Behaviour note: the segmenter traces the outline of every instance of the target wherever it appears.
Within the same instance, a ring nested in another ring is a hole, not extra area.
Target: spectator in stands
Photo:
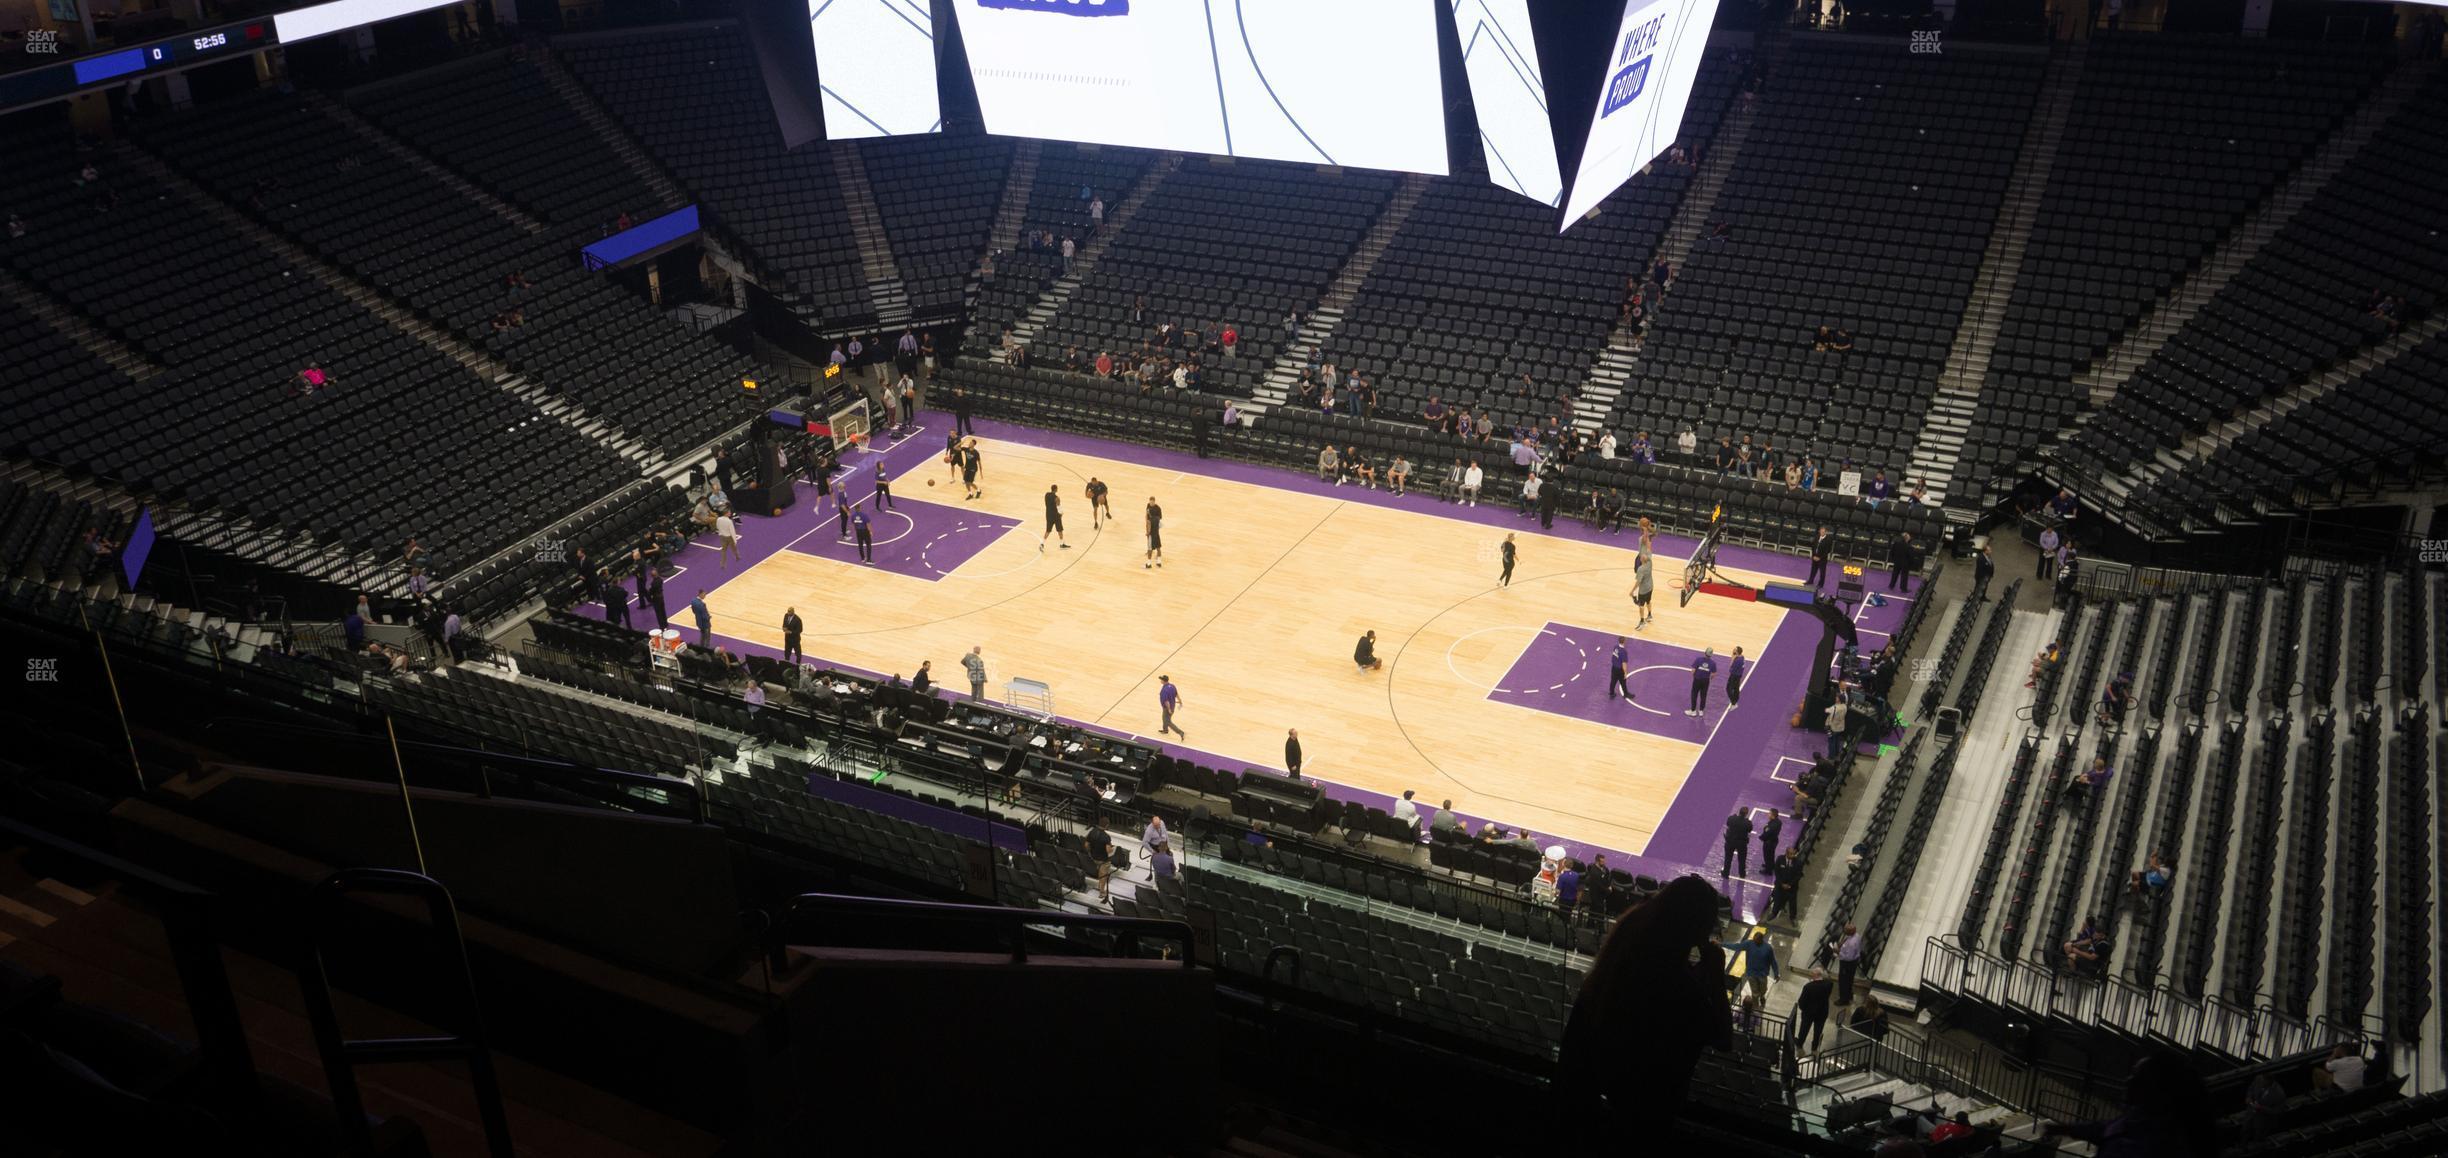
[[[1862,499],[1875,511],[1893,497],[1894,491],[1893,485],[1887,478],[1882,468],[1873,471],[1873,478],[1862,488]]]
[[[10,240],[22,239],[27,234],[27,226],[23,218],[17,214],[12,212],[7,217],[7,234]]]
[[[752,722],[763,709],[767,702],[766,692],[761,681],[750,678],[743,693],[743,702]]]
[[[2320,1067],[2332,1087],[2339,1093],[2350,1093],[2362,1089],[2366,1083],[2367,1063],[2353,1045],[2340,1041]]]
[[[1386,481],[1391,492],[1396,495],[1405,494],[1412,467],[1407,458],[1398,451],[1386,471]]]
[[[1556,876],[1555,884],[1558,909],[1568,915],[1573,912],[1581,896],[1583,877],[1575,860],[1567,856],[1560,864]]]
[[[2105,756],[2095,756],[2089,767],[2076,773],[2066,787],[2063,803],[2072,806],[2096,800],[2098,794],[2105,788],[2113,774]]]
[[[2069,539],[2059,547],[2057,562],[2057,577],[2055,587],[2055,598],[2060,603],[2070,603],[2077,593],[2081,569],[2079,552],[2073,540]]]
[[[1715,938],[1720,897],[1698,876],[1683,876],[1625,913],[1602,947],[1580,989],[1562,1037],[1555,1087],[1568,1119],[1580,1125],[1584,1140],[1620,1145],[1623,1129],[1650,1129],[1671,1118],[1682,1103],[1700,1052],[1707,1047],[1727,1048],[1730,1043],[1727,1000]]]
[[[294,375],[294,383],[290,392],[291,396],[314,397],[334,385],[333,379],[317,362],[311,362]]]
[[[2052,577],[2062,540],[2057,527],[2049,526],[2042,530],[2037,540],[2038,560],[2036,578],[2047,580]]]
[[[2060,641],[2052,640],[2034,659],[2024,687],[2028,689],[2035,687],[2038,680],[2045,674],[2054,672],[2063,661],[2063,650]]]
[[[1071,236],[1065,235],[1060,241],[1060,251],[1063,273],[1068,274],[1072,272],[1076,251],[1076,242]]]
[[[1478,442],[1485,443],[1491,441],[1495,430],[1493,420],[1483,407],[1476,412],[1472,425],[1471,434]]]
[[[1859,1004],[1855,1005],[1848,1019],[1847,1026],[1856,1032],[1873,1040],[1883,1041],[1888,1035],[1890,1028],[1888,1011],[1877,999],[1873,991],[1865,986],[1861,991]]]
[[[1083,848],[1095,863],[1097,887],[1100,901],[1111,903],[1110,885],[1114,847],[1110,837],[1101,827],[1091,827],[1083,838]]]
[[[1148,824],[1144,827],[1142,835],[1142,844],[1150,848],[1169,843],[1169,832],[1161,814],[1151,814]]]
[[[1330,443],[1322,447],[1317,460],[1318,476],[1321,481],[1332,481],[1339,485],[1345,481],[1340,451]]]
[[[1958,1111],[1952,1118],[1938,1124],[1929,1134],[1928,1141],[1933,1145],[1940,1145],[1972,1137],[1975,1131],[1971,1123],[1968,1111]]]
[[[1437,839],[1449,841],[1462,838],[1467,834],[1461,817],[1454,811],[1451,799],[1444,799],[1440,804],[1436,814],[1429,826],[1430,835]]]
[[[2245,1094],[2245,1119],[2241,1141],[2254,1142],[2264,1140],[2278,1131],[2289,1098],[2276,1074],[2264,1070],[2253,1079]]]
[[[2133,672],[2119,672],[2108,684],[2102,695],[2098,716],[2099,721],[2103,726],[2114,727],[2121,725],[2130,706],[2132,695]]]
[[[1461,500],[1469,506],[1475,508],[1484,480],[1484,473],[1479,463],[1471,460],[1464,472],[1461,485]]]
[[[1842,353],[1852,351],[1855,347],[1853,334],[1849,330],[1840,328],[1834,331],[1832,343],[1830,347],[1831,351]]]
[[[1405,824],[1416,832],[1421,825],[1414,791],[1406,789],[1393,805],[1392,816],[1395,821]]]
[[[2144,867],[2133,871],[2129,878],[2129,892],[2137,898],[2149,902],[2155,902],[2165,894],[2172,878],[2172,872],[2164,863],[2160,852],[2154,851],[2149,856]]]
[[[1239,337],[1237,328],[1226,322],[1221,328],[1218,335],[1217,346],[1220,353],[1230,356],[1236,354]]]
[[[1833,954],[1839,964],[1838,981],[1839,1004],[1852,1004],[1855,977],[1865,948],[1864,940],[1855,924],[1849,922],[1844,926],[1840,939],[1827,946],[1827,951]]]
[[[1624,501],[1620,491],[1612,486],[1600,491],[1593,491],[1590,501],[1593,527],[1611,534],[1619,534],[1623,523]]]
[[[2056,495],[2047,505],[2049,515],[2059,523],[2069,522],[2076,518],[2078,511],[2078,504],[2070,489],[2061,488]]]
[[[1730,436],[1721,435],[1713,454],[1713,466],[1719,474],[1730,474],[1738,460],[1738,453]]]
[[[2184,1058],[2154,1052],[2136,1061],[2125,1085],[2125,1113],[2108,1120],[2076,1123],[2047,1123],[2042,1133],[2049,1138],[2072,1138],[2092,1143],[2099,1158],[2210,1158],[2220,1150],[2209,1114],[2204,1110],[2201,1077]]]
[[[2061,946],[2061,953],[2065,960],[2068,971],[2079,975],[2099,971],[2109,942],[2106,932],[2099,929],[2095,920],[2086,920],[2085,925]]]
[[[463,620],[456,608],[444,612],[441,627],[441,641],[453,664],[463,661],[467,653],[467,647],[463,633]]]
[[[1346,446],[1343,458],[1344,468],[1350,478],[1367,488],[1374,489],[1378,481],[1378,471],[1373,461],[1355,445]]]

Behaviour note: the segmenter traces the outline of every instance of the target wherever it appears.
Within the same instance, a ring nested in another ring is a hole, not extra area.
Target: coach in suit
[[[1823,525],[1819,529],[1810,549],[1811,564],[1806,582],[1815,587],[1822,585],[1826,578],[1833,541],[1830,532]]]

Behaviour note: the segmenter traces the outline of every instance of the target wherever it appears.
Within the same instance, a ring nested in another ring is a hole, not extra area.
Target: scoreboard
[[[243,55],[272,46],[279,41],[271,20],[259,19],[185,32],[131,47],[120,47],[52,65],[0,75],[0,111],[31,103],[58,98],[89,87],[187,67],[225,56]]]

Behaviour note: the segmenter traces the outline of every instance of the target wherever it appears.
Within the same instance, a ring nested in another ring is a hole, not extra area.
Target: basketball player
[[[1633,702],[1637,699],[1628,689],[1629,662],[1628,643],[1625,637],[1618,636],[1610,657],[1608,697],[1611,701],[1619,694],[1628,702]]]
[[[964,440],[961,450],[961,465],[962,479],[966,492],[966,499],[974,500],[982,497],[982,489],[978,487],[976,479],[980,469],[980,457],[974,437]]]
[[[1092,529],[1101,528],[1102,522],[1113,518],[1108,499],[1108,486],[1093,475],[1086,485],[1087,498],[1091,505]]]
[[[1630,593],[1639,612],[1634,631],[1643,630],[1653,617],[1652,609],[1654,586],[1654,557],[1648,534],[1643,533],[1635,560],[1636,584]]]
[[[852,520],[860,562],[873,565],[873,547],[871,519],[867,512],[862,510],[855,513]]]
[[[947,483],[958,481],[962,468],[963,456],[961,452],[962,437],[957,431],[946,435],[946,448],[943,458],[948,470]]]
[[[1161,525],[1163,512],[1154,496],[1150,496],[1145,509],[1145,522],[1147,547],[1143,569],[1162,567]]]
[[[1186,740],[1186,733],[1173,723],[1174,713],[1182,703],[1177,686],[1170,683],[1169,676],[1159,675],[1160,686],[1158,696],[1162,722],[1159,735],[1175,734]]]
[[[873,496],[872,505],[875,510],[881,511],[891,506],[892,502],[889,479],[886,473],[884,464],[880,459],[875,465],[873,475]]]
[[[1517,560],[1517,551],[1514,534],[1508,533],[1500,546],[1501,562],[1500,586],[1509,586]]]
[[[1045,531],[1041,533],[1040,552],[1045,551],[1046,539],[1049,535],[1057,540],[1061,549],[1069,549],[1067,541],[1063,539],[1063,528],[1058,491],[1058,485],[1051,484],[1044,497],[1045,509]]]

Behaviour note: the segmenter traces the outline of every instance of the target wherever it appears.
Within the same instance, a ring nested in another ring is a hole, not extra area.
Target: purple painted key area
[[[1820,624],[1807,614],[1790,610],[1746,675],[1738,707],[1725,698],[1730,656],[1721,654],[1704,716],[1687,717],[1692,651],[1631,637],[1635,706],[1607,700],[1607,665],[1614,637],[1600,631],[1552,622],[1530,642],[1490,698],[1526,709],[1570,716],[1702,745],[1683,785],[1645,850],[1602,849],[1543,832],[1541,844],[1562,844],[1584,862],[1603,851],[1612,867],[1661,879],[1695,871],[1726,888],[1740,917],[1756,916],[1768,902],[1768,863],[1755,836],[1747,847],[1748,870],[1720,878],[1724,822],[1733,810],[1747,811],[1762,826],[1768,809],[1791,810],[1791,785],[1826,744],[1825,734],[1789,723],[1809,681]],[[934,582],[1020,524],[1016,520],[909,496],[932,477],[952,415],[927,410],[913,435],[888,447],[850,452],[837,482],[875,521],[877,568]],[[972,420],[973,431],[983,438],[1182,471],[1188,473],[1517,530],[1532,522],[1502,503],[1462,508],[1430,496],[1335,486],[1298,470],[1198,458],[1186,453],[986,420]],[[837,541],[835,499],[819,500],[803,482],[799,503],[780,517],[744,519],[742,569],[783,549],[857,565],[854,545]],[[1753,548],[1725,546],[1718,560],[1731,567],[1801,582],[1808,570],[1807,559]],[[1854,616],[1865,650],[1882,646],[1911,604],[1891,593],[1884,607],[1856,607]],[[690,578],[671,587],[718,586],[725,570],[705,535],[687,559]],[[1575,521],[1538,533],[1631,549],[1632,535],[1609,535]],[[872,466],[879,455],[895,480],[894,508],[878,514],[872,501]],[[1235,771],[1246,762],[1168,743],[1164,750],[1197,763]],[[1392,797],[1326,782],[1329,796],[1390,810]],[[718,620],[715,635],[735,651],[779,657],[778,650],[727,636]],[[1661,554],[1688,555],[1693,539],[1660,534]],[[1871,566],[1864,577],[1870,591],[1884,591],[1889,571]],[[1780,847],[1799,838],[1804,825],[1786,817]],[[1505,817],[1464,816],[1472,828]]]

